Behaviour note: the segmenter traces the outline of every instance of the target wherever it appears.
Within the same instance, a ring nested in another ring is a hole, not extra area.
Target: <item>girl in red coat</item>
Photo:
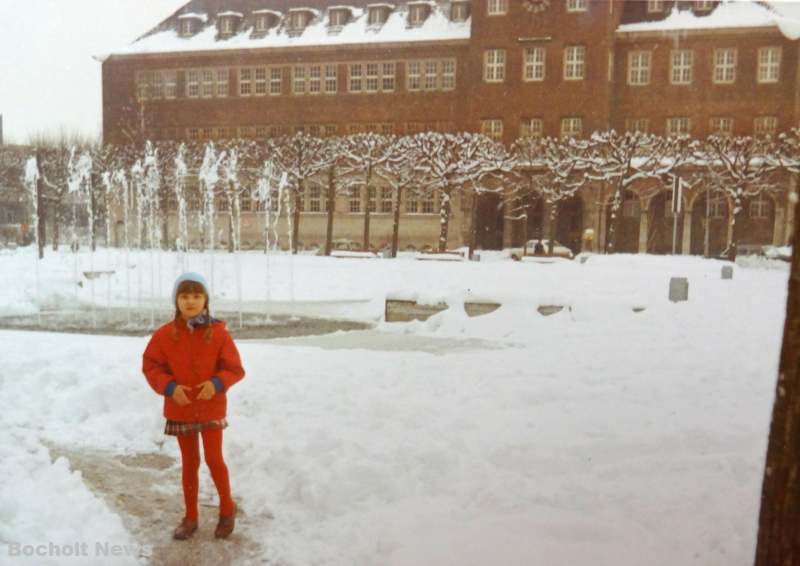
[[[154,391],[164,397],[164,415],[167,419],[165,434],[177,436],[182,458],[182,480],[185,505],[185,515],[173,534],[174,539],[187,539],[196,531],[198,523],[198,477],[200,462],[198,435],[202,437],[205,459],[218,492],[220,501],[219,520],[215,532],[216,538],[226,538],[234,530],[236,507],[231,497],[228,471],[223,458],[222,445],[222,430],[227,427],[226,414],[226,394],[229,388],[243,378],[244,374],[238,351],[223,322],[210,317],[208,287],[203,276],[196,273],[185,273],[176,280],[173,291],[173,298],[176,308],[174,320],[162,326],[154,332],[143,355],[143,372]]]

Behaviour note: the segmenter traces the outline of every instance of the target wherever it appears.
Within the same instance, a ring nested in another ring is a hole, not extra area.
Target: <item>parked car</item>
[[[549,239],[534,239],[528,241],[526,246],[522,247],[509,248],[509,255],[513,260],[518,261],[525,255],[531,256],[536,255],[546,255],[549,248]],[[573,252],[567,247],[557,241],[553,241],[553,256],[571,259],[575,258]]]

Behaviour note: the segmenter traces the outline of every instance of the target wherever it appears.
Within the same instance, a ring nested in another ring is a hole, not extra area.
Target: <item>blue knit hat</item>
[[[201,274],[194,272],[185,272],[176,279],[173,289],[173,304],[177,299],[177,290],[181,283],[187,281],[192,281],[201,285],[205,291],[205,294],[210,298],[209,288],[206,279]]]

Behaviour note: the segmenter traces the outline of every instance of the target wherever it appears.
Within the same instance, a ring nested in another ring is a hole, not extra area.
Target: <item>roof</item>
[[[795,15],[800,18],[800,10],[794,9],[784,13],[781,9],[782,2],[764,2],[749,0],[722,0],[709,14],[697,14],[690,9],[674,8],[664,19],[626,23],[620,25],[617,29],[617,33],[647,32],[665,32],[707,30],[731,30],[745,28],[779,28],[789,39],[796,39],[800,34],[800,19],[794,19]],[[790,33],[795,24],[797,33],[793,38]]]
[[[433,9],[423,24],[411,27],[407,24],[408,5],[416,3],[412,0],[395,5],[381,4],[392,9],[385,24],[377,28],[367,24],[367,8],[376,5],[374,0],[350,0],[347,6],[342,6],[342,0],[192,0],[152,30],[129,45],[113,51],[110,55],[124,55],[274,48],[313,46],[469,40],[471,25],[470,20],[453,22],[449,19],[450,0],[427,0]],[[266,33],[256,33],[254,27],[257,14],[272,13],[283,15],[302,9],[310,10],[314,16],[302,33],[288,32],[285,20]],[[241,13],[243,18],[240,30],[226,38],[220,38],[216,28],[216,18],[233,12]],[[348,23],[332,29],[323,15],[328,9],[345,7],[351,9],[352,17]],[[180,36],[178,21],[189,17],[202,19],[204,23],[196,34],[189,37]]]

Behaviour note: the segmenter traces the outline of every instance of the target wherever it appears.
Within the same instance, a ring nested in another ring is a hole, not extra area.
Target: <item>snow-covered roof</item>
[[[297,12],[309,12],[314,14],[317,15],[320,13],[319,10],[309,7],[294,7],[296,8],[291,8],[287,9],[288,13]]]
[[[436,5],[436,3],[432,0],[412,0],[407,2],[408,7],[409,6],[416,5],[424,5],[432,7]]]
[[[242,13],[241,12],[231,11],[225,11],[217,14],[218,17],[235,17],[242,18],[244,17]]]
[[[335,45],[351,45],[443,41],[461,41],[470,39],[471,20],[452,22],[443,4],[439,7],[434,1],[430,15],[420,26],[408,28],[406,14],[398,11],[392,11],[384,24],[378,29],[369,25],[366,10],[353,10],[353,16],[349,22],[343,25],[337,34],[331,34],[326,21],[321,18],[316,18],[298,34],[296,30],[289,30],[282,24],[266,36],[254,34],[252,27],[247,25],[226,39],[220,40],[215,26],[206,26],[190,37],[183,37],[172,27],[159,29],[126,46],[112,52],[110,56],[123,55],[191,52]],[[312,8],[298,7],[288,11],[310,11],[318,15],[319,11]],[[368,5],[394,8],[393,4],[379,3]],[[281,16],[280,12],[259,10],[259,13],[270,13]]]
[[[393,4],[387,3],[370,3],[372,4],[367,4],[366,8],[387,8],[393,10],[397,7]]]
[[[258,15],[273,15],[279,18],[280,18],[284,15],[280,12],[275,10],[269,9],[260,9],[258,10],[254,10],[251,14]]]
[[[742,1],[724,0],[709,14],[699,15],[690,10],[673,9],[665,19],[660,20],[622,24],[617,29],[617,33],[679,31],[768,27],[775,27],[777,14],[767,6],[748,0]]]
[[[335,6],[330,6],[327,8],[329,11],[334,10],[346,10],[353,11],[356,9],[352,6],[346,5],[333,5]]]
[[[178,19],[195,19],[200,20],[204,22],[208,22],[208,18],[207,14],[194,13],[191,12],[178,15]]]

